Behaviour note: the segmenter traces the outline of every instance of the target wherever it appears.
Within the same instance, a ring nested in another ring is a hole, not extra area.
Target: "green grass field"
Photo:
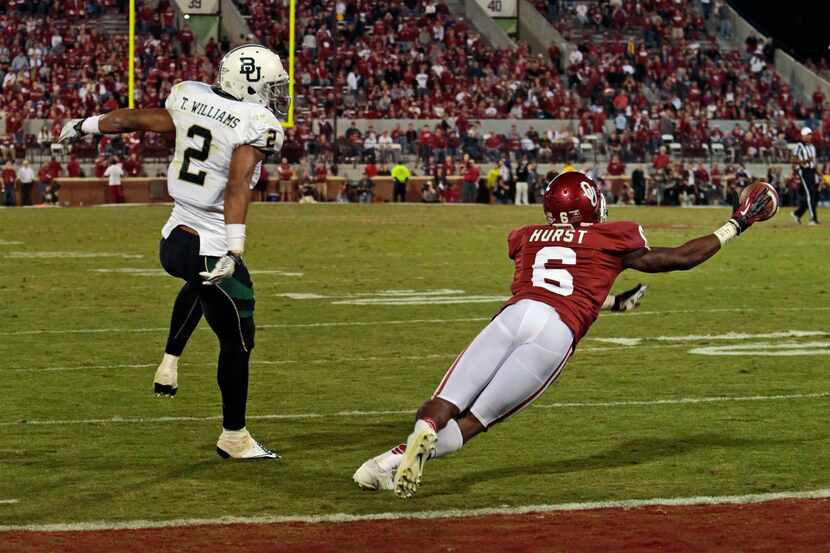
[[[170,207],[2,210],[0,219],[0,502],[0,525],[139,519],[377,512],[816,489],[830,485],[830,413],[830,348],[830,304],[828,228],[795,227],[785,212],[733,242],[710,262],[690,272],[664,275],[622,274],[615,289],[646,281],[652,288],[638,313],[601,316],[559,380],[535,405],[467,445],[459,454],[428,464],[420,494],[406,503],[391,495],[360,492],[350,480],[359,463],[404,439],[411,428],[410,414],[434,389],[453,357],[471,340],[508,294],[512,268],[505,251],[509,229],[543,219],[538,207],[256,206],[250,214],[247,261],[257,289],[257,345],[254,349],[248,426],[256,437],[285,456],[280,462],[223,462],[214,452],[220,404],[215,378],[217,343],[203,321],[181,360],[178,397],[169,401],[152,396],[152,376],[162,353],[171,305],[180,283],[160,273],[157,239]],[[611,209],[612,218],[641,221],[653,245],[672,245],[715,229],[729,214],[725,209]],[[690,349],[727,346],[745,355],[699,355]],[[749,397],[753,400],[653,403],[657,400]],[[762,336],[791,330],[816,332],[812,337]],[[622,345],[596,339],[642,338],[638,345]],[[282,294],[315,294],[317,299],[292,299]],[[717,340],[732,332],[753,336]],[[492,296],[469,304],[464,296]]]

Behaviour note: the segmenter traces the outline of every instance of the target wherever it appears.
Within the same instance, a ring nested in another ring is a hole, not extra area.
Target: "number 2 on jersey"
[[[570,296],[574,290],[572,274],[564,269],[554,269],[545,267],[551,261],[557,261],[564,265],[576,265],[576,253],[573,249],[555,246],[539,249],[534,261],[532,275],[532,286],[540,287],[559,295]]]
[[[201,149],[191,147],[186,149],[184,153],[184,159],[178,176],[181,180],[201,186],[203,187],[207,172],[203,171],[196,173],[190,173],[189,168],[191,159],[195,159],[199,161],[203,161],[207,160],[212,139],[212,135],[209,130],[197,125],[189,127],[186,135],[191,138],[198,136],[203,140]]]

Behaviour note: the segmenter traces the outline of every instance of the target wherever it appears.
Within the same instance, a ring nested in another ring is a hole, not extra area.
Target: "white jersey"
[[[178,225],[185,225],[198,232],[200,239],[200,256],[222,256],[228,251],[224,218],[224,191],[228,180],[230,163],[235,148],[241,145],[251,145],[267,153],[280,151],[284,137],[283,128],[273,113],[263,106],[254,103],[238,101],[217,93],[211,85],[194,81],[184,81],[173,87],[165,105],[176,126],[176,142],[174,158],[168,167],[167,182],[169,195],[174,199],[173,212],[161,232],[165,239]],[[252,176],[251,189],[258,182],[261,170],[261,163]]]

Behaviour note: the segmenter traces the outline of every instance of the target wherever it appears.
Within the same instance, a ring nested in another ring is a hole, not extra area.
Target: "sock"
[[[223,419],[223,428],[231,430],[239,430],[244,429],[248,387],[249,369],[248,365],[250,352],[220,351],[217,375],[217,379],[222,397]]]
[[[228,430],[223,427],[223,436],[231,440],[240,440],[244,438],[248,435],[248,430],[244,427],[239,430]]]
[[[375,460],[382,469],[388,471],[395,471],[399,465],[406,450],[406,444],[402,443],[395,447],[375,457]]]
[[[174,303],[167,343],[165,348],[165,352],[177,357],[181,355],[189,339],[202,317],[203,312],[201,302],[199,301],[198,288],[185,284],[179,292]]]
[[[456,419],[451,419],[447,424],[437,435],[437,440],[436,447],[431,458],[436,458],[453,453],[461,448],[464,442],[462,433]]]
[[[424,430],[431,429],[436,432],[436,424],[434,420],[428,417],[416,420],[414,428],[414,432],[418,432]]]
[[[177,370],[177,365],[179,358],[179,356],[169,354],[165,353],[161,364],[170,369]]]

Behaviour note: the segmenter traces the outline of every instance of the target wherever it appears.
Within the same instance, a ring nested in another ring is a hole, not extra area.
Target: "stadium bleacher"
[[[307,161],[309,175],[318,163],[359,163],[392,155],[428,166],[432,157],[467,154],[485,164],[505,156],[516,161],[525,156],[538,163],[604,162],[616,155],[623,163],[650,163],[663,147],[673,159],[716,159],[730,164],[787,162],[803,123],[812,127],[820,158],[827,156],[830,145],[830,110],[822,97],[796,97],[770,62],[770,47],[754,36],[739,46],[729,42],[718,26],[717,5],[707,17],[700,2],[688,0],[534,1],[538,9],[573,46],[567,54],[554,47],[545,55],[532,53],[527,43],[518,41],[514,50],[495,48],[466,20],[450,12],[445,3],[428,0],[398,2],[311,0],[297,3],[296,88],[296,126],[287,131],[283,154],[292,164]],[[69,153],[50,145],[67,116],[93,114],[126,105],[126,39],[122,28],[104,26],[105,20],[124,19],[124,1],[69,0],[60,12],[53,3],[0,0],[0,73],[6,128],[0,147],[14,157],[45,161],[50,155],[69,156],[101,166],[110,155],[140,157],[149,164],[165,162],[170,150],[169,138],[159,136],[80,142]],[[179,25],[170,0],[137,0],[136,106],[159,106],[175,82],[187,79],[213,81],[217,62],[230,44],[213,40],[198,48],[188,25]],[[234,0],[256,39],[286,56],[289,14],[285,3],[266,0]],[[543,121],[520,132],[502,125],[491,131],[484,121],[567,120],[569,124],[549,127]],[[384,132],[345,123],[352,120],[401,120],[401,126]],[[441,121],[408,129],[407,120]]]

